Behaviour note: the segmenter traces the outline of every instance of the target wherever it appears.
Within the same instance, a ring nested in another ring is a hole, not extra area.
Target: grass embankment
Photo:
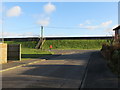
[[[107,42],[107,40],[100,40],[96,39],[98,40],[48,40],[44,43],[43,48],[44,49],[49,49],[49,46],[52,45],[53,47],[53,49],[93,49],[91,50],[95,49],[93,50],[97,49],[101,49],[102,48],[102,44]]]
[[[26,60],[34,58],[38,58],[44,56],[53,54],[53,52],[41,50],[39,49],[34,49],[37,43],[36,41],[22,41],[24,42],[18,41],[7,41],[4,43],[13,44],[21,44],[21,55],[22,53],[21,57],[22,55],[22,60]]]
[[[48,51],[44,51],[47,49],[48,50],[50,45],[54,46],[53,47],[53,49],[83,49],[81,50],[86,49],[90,49],[94,50],[97,49],[101,49],[102,44],[108,41],[106,40],[46,40],[46,41],[43,46],[43,51],[42,51],[38,49],[34,49],[38,42],[36,41],[6,41],[6,43],[11,44],[21,44],[21,49],[22,59],[36,58],[47,55],[53,54],[53,52]]]

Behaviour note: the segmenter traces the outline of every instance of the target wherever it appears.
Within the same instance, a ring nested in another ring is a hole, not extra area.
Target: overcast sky
[[[100,36],[113,35],[114,31],[113,33],[112,28],[116,26],[118,23],[118,3],[116,2],[15,2],[5,2],[7,3],[3,3],[3,6],[1,10],[0,8],[0,13],[4,14],[2,19],[0,19],[0,25],[3,24],[4,37],[12,37],[31,36],[39,36],[40,34],[40,27],[41,25],[44,26],[44,35],[45,37],[50,36],[79,36],[77,37],[84,36]],[[1,35],[1,31],[0,33]]]

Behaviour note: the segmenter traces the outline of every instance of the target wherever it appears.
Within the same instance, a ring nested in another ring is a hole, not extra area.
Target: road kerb
[[[46,59],[41,59],[43,60],[39,60],[29,63],[20,65],[13,67],[2,70],[0,70],[0,72],[2,72],[14,69],[20,67],[32,64],[43,61],[46,61]]]

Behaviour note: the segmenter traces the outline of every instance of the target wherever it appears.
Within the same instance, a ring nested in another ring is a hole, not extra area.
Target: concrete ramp
[[[37,44],[35,48],[36,49],[41,49],[45,41],[45,39],[40,39]]]

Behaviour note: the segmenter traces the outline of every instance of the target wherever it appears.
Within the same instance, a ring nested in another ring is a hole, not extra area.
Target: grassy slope
[[[107,40],[101,40],[95,39],[97,40],[46,40],[46,41],[43,46],[43,49],[49,49],[49,46],[52,45],[53,47],[53,49],[101,49],[102,45],[102,44],[107,42]],[[22,51],[22,53],[32,53],[36,52],[37,53],[39,53],[39,50],[34,49],[37,43],[36,41],[23,41],[25,42],[17,41],[8,41],[5,43],[12,44],[21,44],[22,48],[24,48]],[[31,50],[31,51],[31,52],[27,51],[30,50]],[[32,51],[35,51],[33,52]]]
[[[26,41],[28,42],[24,41],[26,42],[16,41],[7,41],[4,43],[13,44],[21,44],[21,49],[22,59],[23,59],[27,60],[25,59],[38,58],[39,57],[48,55],[53,54],[53,52],[47,51],[42,51],[38,49],[34,49],[37,43],[36,41]]]
[[[49,46],[52,45],[53,45],[53,49],[101,49],[102,44],[108,41],[106,40],[46,40],[46,41],[43,46],[43,49],[49,49]],[[53,54],[53,52],[47,51],[43,50],[45,51],[42,51],[38,49],[34,49],[37,43],[36,41],[22,41],[24,42],[20,41],[6,41],[6,43],[11,44],[21,44],[22,50],[21,49],[22,57],[25,58],[36,58],[42,56],[48,55],[49,54]]]
[[[49,49],[49,46],[52,45],[53,47],[53,49],[101,49],[103,43],[107,42],[107,40],[47,40],[44,44],[43,48],[45,49]]]
[[[5,41],[5,43],[12,44],[21,44],[21,47],[24,48],[35,48],[35,47],[37,43],[36,41]]]

